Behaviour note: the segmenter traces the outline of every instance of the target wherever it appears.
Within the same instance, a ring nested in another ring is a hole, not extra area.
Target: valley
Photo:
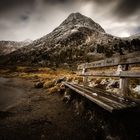
[[[0,41],[0,140],[24,140],[26,139],[33,140],[80,140],[139,140],[140,138],[140,119],[139,121],[140,113],[139,107],[131,112],[123,112],[119,114],[111,114],[85,98],[79,95],[75,92],[68,89],[61,82],[72,82],[78,84],[83,84],[83,78],[77,75],[77,67],[79,64],[93,62],[97,60],[103,60],[112,57],[120,57],[127,54],[140,51],[140,35],[133,35],[125,38],[117,37],[107,33],[101,26],[90,18],[78,13],[72,13],[57,27],[50,33],[45,35],[44,36],[33,41],[29,40],[20,42],[12,41]],[[119,80],[116,78],[108,78],[90,77],[88,82],[89,82],[90,87],[103,89],[115,94],[119,94]],[[140,79],[132,79],[130,82],[130,86],[131,94],[126,95],[129,97],[139,101],[140,99],[139,87],[140,83]],[[136,64],[132,70],[138,72],[140,71],[139,64]],[[103,71],[117,70],[113,67],[112,69],[101,69]],[[72,96],[66,94],[67,89]],[[100,69],[94,71],[100,72]]]

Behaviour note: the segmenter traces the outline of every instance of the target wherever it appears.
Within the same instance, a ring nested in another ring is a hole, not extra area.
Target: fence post
[[[129,91],[129,82],[128,78],[124,77],[120,77],[120,86],[119,87],[122,95],[124,96],[128,95]],[[130,65],[119,65],[118,68],[120,71],[120,72],[123,71],[127,71],[129,66]]]

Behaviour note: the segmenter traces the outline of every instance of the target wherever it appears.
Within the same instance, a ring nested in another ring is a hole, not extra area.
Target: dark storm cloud
[[[32,4],[36,1],[34,0],[0,0],[0,10],[1,12],[4,11],[8,10],[14,7],[21,6],[23,6],[27,4]]]
[[[64,4],[77,2],[78,1],[83,2],[83,1],[87,2],[91,1],[95,2],[101,6],[104,4],[108,4],[114,2],[116,2],[116,7],[114,7],[114,15],[117,15],[121,17],[125,17],[130,16],[134,14],[139,10],[140,10],[140,0],[42,0],[47,4],[55,4],[62,3]],[[41,1],[39,0],[0,0],[0,11],[7,10],[12,7],[21,6],[26,4],[31,5],[32,5],[37,1]]]
[[[29,17],[28,15],[21,15],[20,19],[21,17],[21,20],[26,21],[30,18]]]
[[[48,3],[54,3],[52,4],[58,3],[62,3],[73,2],[75,0],[43,0]]]
[[[140,4],[140,0],[0,0],[0,40],[8,40],[6,39],[15,40],[23,40],[27,38],[36,39],[43,36],[50,32],[56,27],[64,20],[68,17],[67,16],[73,12],[79,12],[82,14],[92,18],[96,22],[100,24],[108,33],[118,36],[126,36],[140,32],[140,27],[139,29],[140,21],[140,9],[139,11]]]
[[[121,17],[125,17],[130,16],[134,14],[139,10],[140,10],[140,0],[120,0],[117,5],[115,10],[114,13],[116,13]]]
[[[107,4],[113,1],[114,0],[92,0],[99,4]]]
[[[39,2],[40,0],[0,0],[0,10],[4,10],[8,9],[12,7],[21,6],[25,4],[33,4],[37,1]],[[41,0],[43,1],[47,3],[53,3],[51,4],[61,3],[74,2],[74,0]]]
[[[133,34],[137,34],[140,33],[140,24],[139,26],[133,29],[132,32]]]

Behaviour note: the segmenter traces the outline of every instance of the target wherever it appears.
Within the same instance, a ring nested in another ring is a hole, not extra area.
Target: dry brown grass
[[[43,87],[46,88],[50,88],[54,86],[55,84],[55,80],[48,81],[48,80],[44,83]]]
[[[52,87],[47,90],[48,94],[52,94],[57,93],[61,90],[60,89],[61,84],[58,84]]]
[[[81,76],[79,76],[74,72],[68,69],[63,69],[61,68],[57,69],[53,69],[46,67],[37,68],[25,67],[20,66],[13,69],[3,68],[0,69],[0,74],[2,75],[18,77],[31,80],[34,82],[36,82],[40,81],[40,80],[44,82],[43,87],[44,89],[45,87],[48,91],[48,93],[52,93],[57,92],[59,87],[56,84],[57,79],[64,77],[66,78],[66,81],[71,82],[75,82],[79,84],[82,84],[83,82],[83,77]],[[107,78],[101,78],[89,77],[89,82],[94,82],[96,84],[100,84],[103,79],[109,79]],[[138,79],[131,79],[130,82],[131,88],[135,88],[136,86],[140,84],[140,80]],[[112,67],[114,68],[110,68],[94,69],[94,71],[105,71],[105,70],[109,71],[113,71],[117,69],[117,67]],[[136,98],[138,98],[139,94],[133,92],[129,95],[134,97]],[[139,68],[137,67],[135,68],[132,69],[138,71],[139,71]],[[118,78],[114,78],[112,79],[116,79]],[[116,90],[115,92],[117,92]]]
[[[66,77],[70,79],[74,77],[75,77],[76,74],[74,72],[67,69],[53,69],[46,67],[40,67],[42,68],[38,67],[39,68],[29,67],[18,66],[13,69],[14,68],[1,68],[0,70],[0,74],[2,75],[6,75],[18,77],[28,79],[32,79],[30,78],[35,79],[45,79],[43,80],[47,81],[61,77]]]

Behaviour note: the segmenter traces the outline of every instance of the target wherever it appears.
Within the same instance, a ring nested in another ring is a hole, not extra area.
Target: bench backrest
[[[87,85],[88,81],[88,76],[105,77],[119,77],[120,79],[120,87],[122,95],[124,95],[128,93],[129,92],[128,83],[128,78],[140,78],[140,72],[134,72],[128,71],[129,69],[129,65],[132,64],[140,64],[140,52],[134,52],[136,53],[132,53],[125,55],[121,55],[118,57],[113,57],[102,60],[97,61],[89,63],[85,63],[78,66],[78,70],[83,72],[80,73],[80,75],[84,77],[83,78],[84,85]],[[113,66],[118,66],[116,71],[114,72],[105,72],[107,71],[100,72],[96,72],[93,70],[91,70],[91,69],[96,68],[108,67],[112,67]],[[90,72],[86,71],[89,70],[90,68]]]
[[[85,68],[86,69],[95,68],[104,67],[113,66],[122,65],[131,64],[135,64],[140,63],[140,52],[135,52],[137,53],[133,53],[125,55],[121,55],[118,57],[113,57],[102,60],[89,63],[85,63],[78,66],[78,70]]]

